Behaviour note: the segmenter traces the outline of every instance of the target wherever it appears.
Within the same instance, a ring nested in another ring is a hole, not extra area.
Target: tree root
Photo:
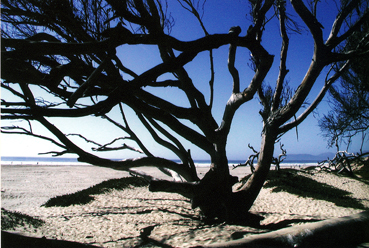
[[[204,221],[209,222],[220,222],[235,223],[243,225],[254,226],[256,227],[260,225],[260,221],[262,217],[248,212],[249,209],[243,206],[244,199],[242,200],[238,199],[239,196],[244,197],[244,195],[233,193],[231,189],[234,183],[238,182],[238,177],[229,176],[227,181],[228,187],[224,187],[225,183],[224,181],[219,182],[214,172],[209,171],[201,181],[195,182],[178,182],[162,180],[154,180],[150,181],[149,190],[153,192],[163,191],[164,192],[177,193],[187,198],[191,199],[192,207],[193,209],[198,208],[200,209]]]

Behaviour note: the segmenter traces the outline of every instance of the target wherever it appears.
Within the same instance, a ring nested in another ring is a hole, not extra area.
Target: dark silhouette
[[[10,125],[1,127],[3,133],[19,133],[48,140],[61,149],[50,153],[57,156],[72,153],[78,156],[79,161],[120,170],[143,166],[154,166],[179,173],[184,182],[161,181],[153,180],[150,184],[150,190],[157,191],[177,192],[191,199],[194,207],[199,207],[207,217],[231,221],[247,215],[266,179],[272,163],[275,143],[283,134],[299,125],[317,106],[331,86],[351,63],[352,58],[368,54],[368,39],[357,40],[353,50],[337,52],[337,48],[356,32],[369,17],[367,1],[342,1],[338,3],[337,15],[328,37],[324,37],[323,28],[316,11],[321,1],[310,1],[310,6],[301,0],[284,1],[280,0],[250,1],[250,25],[246,33],[241,35],[241,27],[229,27],[229,32],[210,34],[202,21],[201,16],[192,1],[180,1],[185,11],[190,11],[204,30],[204,36],[196,40],[182,41],[169,34],[175,23],[166,8],[166,3],[153,0],[104,0],[54,1],[1,1],[2,73],[2,90],[12,94],[16,98],[2,99],[1,115],[2,121],[19,119],[28,122],[28,127]],[[253,99],[257,95],[260,100],[262,123],[261,144],[255,171],[238,191],[232,193],[232,186],[238,179],[230,176],[226,151],[226,145],[233,118],[241,106]],[[302,23],[314,41],[312,58],[301,58],[308,60],[310,65],[295,91],[286,85],[289,32],[299,31],[298,23]],[[125,134],[103,145],[81,134],[66,134],[52,122],[53,117],[80,118],[87,116],[100,117]],[[224,115],[219,126],[212,112],[214,97],[214,51],[223,46],[229,46],[228,70],[233,82],[229,82],[232,89],[228,102],[224,106]],[[157,46],[160,61],[156,65],[142,73],[135,72],[127,66],[116,49],[130,45]],[[125,112],[128,107],[135,112],[140,121],[158,144],[172,151],[181,162],[177,163],[151,153],[130,125]],[[206,52],[209,56],[209,95],[208,100],[192,80],[186,68],[198,55]],[[178,137],[185,139],[207,153],[211,161],[210,171],[199,181],[190,151],[183,146]],[[115,161],[98,156],[79,145],[76,138],[80,138],[94,146],[94,151],[127,150],[141,153],[144,157]],[[240,83],[239,69],[246,70],[247,66],[236,68],[235,61],[237,49],[249,50],[253,77],[247,85]],[[172,87],[186,96],[187,103],[181,107],[146,89],[150,87]],[[281,37],[280,51],[268,51],[262,39],[271,22],[279,24]],[[325,82],[318,82],[322,90],[315,96],[310,95],[311,91],[323,69],[343,60],[342,66],[327,76]],[[279,73],[274,87],[266,87],[264,81],[275,61],[272,52],[279,55]],[[39,123],[53,135],[34,133],[33,122]],[[124,140],[134,141],[137,147],[128,144],[114,145]],[[109,115],[111,111],[121,114],[119,121]],[[53,100],[47,101],[41,94],[51,95]],[[310,104],[305,103],[308,96],[314,101]]]

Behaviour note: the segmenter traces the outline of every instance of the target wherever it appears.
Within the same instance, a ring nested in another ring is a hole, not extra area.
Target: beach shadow
[[[99,247],[96,246],[75,242],[59,240],[50,239],[34,237],[30,237],[18,234],[1,231],[1,247],[6,248],[22,247],[35,248],[67,248],[65,247],[72,248],[78,248]]]
[[[124,177],[126,178],[113,179],[107,180],[86,189],[69,194],[58,196],[51,198],[44,204],[41,206],[48,207],[65,207],[75,205],[81,205],[86,204],[94,200],[93,195],[102,194],[109,191],[114,189],[118,190],[122,190],[131,186],[136,187],[140,187],[147,186],[148,182],[141,178],[137,177]]]
[[[266,188],[273,188],[272,192],[278,192],[283,191],[303,197],[310,197],[315,199],[328,201],[333,203],[338,206],[347,207],[366,210],[367,208],[357,199],[350,197],[351,193],[345,190],[339,189],[327,184],[318,182],[308,177],[298,174],[298,171],[290,169],[283,169],[278,171],[270,171],[267,181],[264,186]]]
[[[37,228],[43,225],[44,221],[38,218],[33,217],[19,212],[14,211],[10,211],[3,208],[1,208],[1,230],[15,230],[16,227],[23,226],[32,226],[33,228]]]

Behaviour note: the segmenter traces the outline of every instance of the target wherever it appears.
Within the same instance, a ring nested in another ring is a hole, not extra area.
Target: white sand
[[[127,172],[117,171],[91,166],[16,166],[2,166],[1,178],[2,208],[40,218],[46,222],[43,226],[36,229],[26,226],[18,228],[14,231],[29,235],[81,242],[106,247],[131,247],[140,243],[139,233],[144,227],[155,226],[150,237],[163,243],[177,247],[185,247],[230,240],[238,233],[243,234],[263,232],[277,224],[283,225],[285,223],[298,224],[306,220],[318,220],[349,215],[363,211],[359,209],[340,207],[331,202],[307,197],[301,197],[285,192],[273,193],[270,187],[262,190],[252,209],[265,217],[261,224],[266,228],[263,230],[244,226],[220,224],[214,225],[203,225],[198,219],[198,210],[192,210],[189,201],[177,194],[161,193],[153,193],[148,191],[147,187],[134,187],[123,190],[111,190],[110,192],[95,196],[95,200],[87,204],[67,207],[55,207],[47,208],[39,206],[52,197],[78,191],[89,187],[108,179],[117,178],[128,176]],[[351,192],[350,197],[356,199],[367,208],[369,208],[369,186],[361,181],[322,172],[309,176],[319,182],[323,182],[337,188]],[[240,177],[248,172],[246,168],[238,168],[231,173]],[[158,177],[162,177],[156,169],[150,168],[147,173]],[[199,168],[201,176],[206,172],[206,168]]]

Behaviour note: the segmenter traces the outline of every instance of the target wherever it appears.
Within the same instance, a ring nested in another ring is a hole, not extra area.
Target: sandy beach
[[[308,189],[322,186],[329,187],[332,196],[322,197],[318,195],[310,194],[308,190],[302,195],[280,186],[280,179],[267,181],[251,210],[263,216],[260,229],[245,226],[220,223],[211,224],[202,222],[197,209],[193,210],[189,201],[185,198],[177,194],[150,192],[147,186],[131,186],[122,190],[112,189],[100,194],[93,195],[93,200],[89,203],[64,207],[50,207],[40,206],[53,197],[78,192],[111,179],[129,177],[129,173],[110,169],[86,165],[80,166],[31,166],[1,165],[1,196],[2,218],[9,218],[7,211],[18,212],[43,221],[42,225],[35,225],[26,221],[8,230],[9,231],[35,237],[45,237],[49,239],[68,240],[103,247],[161,247],[151,243],[144,246],[139,234],[144,230],[151,230],[150,238],[172,247],[188,247],[204,244],[208,244],[233,240],[252,234],[266,232],[294,225],[354,214],[369,209],[369,186],[367,181],[360,180],[325,172],[309,171],[298,171],[283,174],[283,180],[298,180],[302,179]],[[169,179],[155,168],[146,168],[144,172],[156,177]],[[230,173],[241,178],[249,173],[248,168],[240,167]],[[206,173],[207,168],[198,168],[200,176]],[[336,194],[343,194],[335,199]]]

